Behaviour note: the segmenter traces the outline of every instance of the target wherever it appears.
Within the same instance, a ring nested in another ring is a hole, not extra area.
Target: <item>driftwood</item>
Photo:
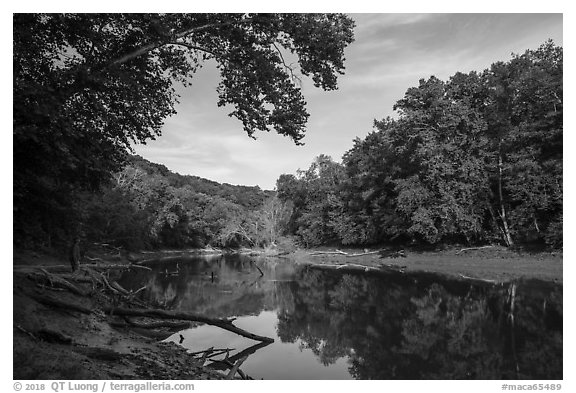
[[[232,369],[235,365],[227,359],[224,359],[220,360],[210,360],[214,362],[213,364],[220,364],[224,365],[222,368],[223,370],[228,369]],[[245,380],[248,379],[252,380],[254,378],[250,378],[252,377],[246,375],[242,370],[238,368],[237,372],[241,377],[241,378]]]
[[[252,260],[252,264],[256,267],[260,274],[260,277],[264,276],[264,274],[260,267],[254,262]]]
[[[116,294],[127,296],[128,296],[127,290],[126,292],[124,289],[124,292],[112,286],[107,279],[104,274],[101,274],[101,279],[102,281],[110,291]]]
[[[308,255],[312,256],[325,255],[342,255],[346,257],[356,257],[376,254],[380,252],[380,250],[374,251],[367,251],[362,253],[358,253],[352,254],[339,250],[334,250],[336,251],[320,251],[309,253]]]
[[[228,374],[226,378],[227,380],[233,379],[234,376],[239,369],[240,365],[248,358],[248,356],[244,356],[236,362],[233,366],[231,370]],[[243,380],[245,377],[244,375]]]
[[[257,335],[246,331],[233,325],[231,319],[215,319],[189,313],[156,309],[131,309],[123,308],[105,307],[104,311],[111,314],[125,316],[137,316],[155,318],[193,321],[205,323],[209,325],[216,326],[253,340],[270,343],[275,341],[271,338]]]
[[[321,270],[336,270],[346,272],[380,272],[385,271],[378,267],[374,267],[357,264],[307,264],[311,268]]]
[[[87,296],[87,293],[84,291],[60,276],[48,273],[46,270],[42,269],[42,273],[29,273],[28,277],[35,281],[40,281],[43,283],[47,283],[53,287],[62,288],[80,296]]]
[[[455,254],[458,255],[464,252],[473,250],[477,250],[489,248],[495,247],[491,245],[486,245],[488,246],[474,247],[468,248],[464,248],[456,252]]]
[[[379,268],[355,264],[319,264],[317,265],[310,265],[310,267],[321,270],[331,270],[354,271],[362,271],[366,272],[373,271],[379,271]]]
[[[246,349],[233,356],[229,357],[227,360],[233,363],[245,356],[248,356],[254,353],[258,350],[267,346],[271,344],[268,342],[261,342]],[[224,363],[220,360],[214,360],[210,359],[213,363],[207,367],[217,370],[223,370],[229,367]]]
[[[234,348],[223,348],[215,349],[212,347],[210,348],[205,350],[193,352],[189,353],[189,355],[193,355],[193,356],[201,354],[207,353],[210,355],[207,357],[212,357],[220,355],[224,353],[229,352],[234,350]]]
[[[463,279],[469,280],[478,281],[489,283],[497,283],[497,281],[496,280],[488,279],[476,278],[468,276],[462,275],[464,274],[459,274],[459,276]]]

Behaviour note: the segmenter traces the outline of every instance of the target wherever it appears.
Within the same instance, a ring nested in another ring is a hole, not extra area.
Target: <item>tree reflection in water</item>
[[[276,337],[279,343],[292,343],[304,352],[311,351],[320,363],[327,367],[334,367],[338,359],[346,359],[348,366],[344,372],[359,379],[562,379],[562,285],[532,280],[515,282],[514,319],[510,318],[511,305],[510,284],[496,285],[449,280],[432,274],[390,274],[375,276],[364,274],[344,274],[295,266],[284,261],[258,260],[265,276],[261,277],[249,258],[235,256],[206,260],[180,261],[178,274],[169,274],[174,265],[158,267],[153,273],[139,271],[126,276],[121,283],[130,289],[136,289],[145,284],[149,288],[143,296],[143,300],[173,308],[200,313],[213,317],[258,316],[262,311],[275,312],[277,316]],[[257,348],[246,363],[271,348]],[[282,367],[291,368],[284,360]]]
[[[522,281],[517,284],[514,325],[509,317],[510,305],[506,286],[476,285],[456,281],[452,282],[428,275],[420,275],[367,277],[363,275],[340,275],[308,269],[299,272],[292,289],[294,300],[293,310],[279,309],[278,335],[282,340],[293,342],[299,339],[316,354],[322,363],[327,365],[344,356],[349,358],[349,372],[358,379],[562,379],[562,286],[536,281]],[[510,347],[515,340],[515,348]]]

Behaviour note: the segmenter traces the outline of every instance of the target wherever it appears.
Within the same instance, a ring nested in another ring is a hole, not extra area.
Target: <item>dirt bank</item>
[[[15,262],[13,276],[13,379],[224,379],[225,375],[201,365],[199,359],[189,354],[181,347],[172,343],[160,343],[155,339],[137,333],[132,329],[111,327],[111,317],[100,310],[111,304],[118,300],[107,296],[90,282],[76,284],[79,289],[90,295],[82,296],[30,277],[40,271],[39,265],[57,269],[57,265],[65,263],[61,258],[27,252],[15,252]],[[88,309],[93,311],[86,313],[68,308],[42,304],[46,299],[58,301]]]

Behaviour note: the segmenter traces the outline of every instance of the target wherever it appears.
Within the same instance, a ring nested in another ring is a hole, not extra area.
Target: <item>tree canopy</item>
[[[306,173],[279,176],[277,184],[280,199],[294,202],[295,225],[290,229],[306,243],[319,244],[327,241],[361,245],[397,241],[410,241],[432,244],[451,242],[470,243],[500,242],[508,247],[517,243],[544,242],[552,247],[562,247],[562,164],[563,100],[562,96],[563,62],[562,48],[549,41],[506,62],[498,62],[482,72],[456,73],[447,82],[433,77],[420,80],[418,86],[409,88],[394,107],[399,116],[375,121],[375,130],[363,139],[356,139],[352,148],[344,154],[342,164],[331,162],[323,167],[339,167],[339,179],[325,171],[315,172],[322,180],[313,179],[308,172],[326,160],[321,155]]]
[[[190,84],[195,71],[210,59],[215,63],[222,77],[218,86],[218,106],[231,106],[230,115],[238,119],[250,137],[257,132],[274,130],[301,145],[308,115],[298,81],[299,75],[311,77],[315,86],[327,90],[337,89],[337,76],[344,72],[344,48],[353,41],[353,20],[340,14],[13,14],[14,166],[15,222],[36,222],[47,233],[54,217],[38,218],[39,212],[51,212],[57,216],[71,204],[64,199],[72,190],[78,188],[96,189],[121,167],[133,143],[144,143],[159,136],[165,118],[175,113],[175,104],[179,101],[173,83]],[[297,64],[287,63],[292,57],[297,58]]]

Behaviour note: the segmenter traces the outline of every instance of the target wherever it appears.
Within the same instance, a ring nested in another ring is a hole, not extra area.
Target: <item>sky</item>
[[[456,72],[482,71],[496,61],[508,61],[513,53],[522,53],[528,49],[535,49],[551,37],[557,45],[563,46],[563,14],[374,14],[348,14],[356,21],[355,40],[346,50],[345,74],[339,77],[339,90],[327,92],[313,87],[311,81],[304,79],[302,87],[310,116],[303,146],[297,146],[288,138],[274,133],[256,133],[257,140],[250,139],[243,130],[241,122],[228,116],[231,108],[218,108],[216,88],[219,81],[215,64],[207,63],[194,77],[192,86],[186,89],[178,88],[181,98],[176,108],[177,114],[167,119],[160,137],[143,145],[134,146],[136,153],[153,162],[160,163],[177,173],[195,175],[223,183],[259,186],[263,189],[274,189],[276,180],[282,173],[295,173],[297,169],[306,169],[317,155],[326,154],[339,161],[357,137],[363,138],[373,129],[373,121],[394,114],[392,107],[397,100],[401,99],[408,88],[417,85],[419,80],[433,75],[445,81]]]

